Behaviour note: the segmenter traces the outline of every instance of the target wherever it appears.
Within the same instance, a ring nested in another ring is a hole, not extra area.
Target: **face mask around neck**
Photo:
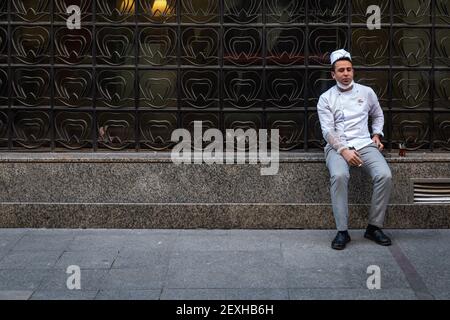
[[[352,81],[349,85],[345,85],[337,81],[336,82],[338,87],[343,90],[347,90],[351,88],[354,84],[354,81]]]

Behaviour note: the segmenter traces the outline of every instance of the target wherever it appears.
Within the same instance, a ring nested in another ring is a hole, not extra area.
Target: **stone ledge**
[[[242,164],[226,165],[175,165],[169,162],[160,163],[132,162],[112,163],[71,161],[55,163],[39,162],[20,163],[14,162],[0,163],[0,203],[20,202],[27,203],[184,203],[305,203],[313,204],[330,203],[329,184],[329,174],[324,162],[288,162],[280,164],[278,174],[273,176],[261,176],[260,171],[261,165]],[[414,203],[413,190],[413,181],[427,179],[450,179],[450,162],[427,162],[423,163],[390,163],[394,186],[390,200],[390,204],[410,204]],[[369,204],[371,197],[371,187],[370,179],[362,169],[352,168],[349,189],[349,204]]]
[[[206,228],[211,229],[335,229],[331,205],[323,204],[226,204],[222,203],[206,204],[193,203],[189,204],[139,204],[135,203],[127,204],[83,203],[76,204],[55,203],[0,203],[0,228],[87,228],[178,229]],[[450,228],[450,205],[389,205],[385,228],[406,229],[420,228],[425,229]],[[369,205],[349,205],[350,228],[355,229],[366,228]]]
[[[171,162],[169,153],[150,153],[0,153],[0,227],[95,228],[293,228],[309,229],[334,228],[329,191],[329,175],[325,165],[323,152],[311,153],[292,152],[282,153],[278,176],[260,176],[261,165],[239,164],[229,165],[175,165]],[[386,155],[393,174],[394,187],[391,196],[387,226],[394,228],[449,228],[450,205],[422,205],[413,203],[413,181],[428,179],[450,180],[450,154],[422,153],[411,153],[404,159],[391,154]],[[349,189],[351,228],[365,228],[371,195],[370,178],[360,169],[352,167]]]
[[[26,152],[22,153],[16,152],[0,152],[0,163],[95,163],[171,163],[170,152],[97,152],[87,153],[89,152],[71,153],[66,152],[56,153],[38,153]],[[450,162],[450,152],[439,153],[425,152],[409,152],[406,157],[398,157],[398,151],[394,151],[390,152],[384,152],[387,161],[391,163],[410,163],[433,162]],[[280,152],[280,163],[300,163],[325,162],[323,151],[314,151],[312,152]]]

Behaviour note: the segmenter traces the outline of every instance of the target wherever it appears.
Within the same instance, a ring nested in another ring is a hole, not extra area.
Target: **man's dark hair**
[[[346,57],[344,57],[337,59],[332,65],[332,70],[330,70],[334,72],[335,70],[335,66],[337,62],[342,61],[348,61],[353,64],[352,60],[350,58]]]

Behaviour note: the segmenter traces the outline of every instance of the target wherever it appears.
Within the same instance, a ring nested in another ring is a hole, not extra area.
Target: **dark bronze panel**
[[[0,0],[0,150],[73,151],[150,150],[167,151],[175,144],[170,141],[171,132],[178,127],[191,129],[195,120],[204,120],[204,129],[217,128],[223,131],[232,128],[279,128],[281,133],[280,147],[284,150],[322,148],[324,143],[317,118],[316,107],[319,96],[336,83],[331,79],[329,60],[331,52],[343,47],[352,52],[356,82],[372,87],[377,94],[385,116],[385,142],[388,147],[395,147],[404,141],[409,149],[448,150],[448,125],[450,109],[450,1],[446,0],[110,0]],[[381,14],[381,29],[369,30],[367,8],[371,5],[379,5]],[[66,12],[69,5],[79,5],[81,29],[68,30],[65,22],[74,12]]]

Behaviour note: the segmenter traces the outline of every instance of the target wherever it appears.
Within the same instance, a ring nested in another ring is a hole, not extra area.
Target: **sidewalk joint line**
[[[417,271],[414,266],[404,253],[399,245],[394,241],[393,241],[391,246],[388,247],[390,252],[401,269],[405,276],[407,281],[414,292],[417,298],[421,300],[435,300],[435,298],[430,292],[428,288],[420,275]]]

